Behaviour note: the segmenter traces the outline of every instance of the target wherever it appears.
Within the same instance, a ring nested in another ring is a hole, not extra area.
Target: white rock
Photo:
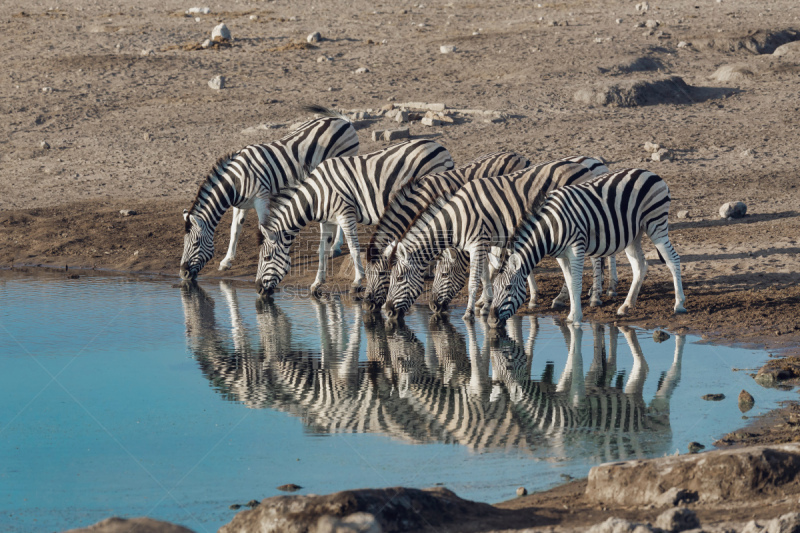
[[[616,24],[621,24],[623,21],[623,19],[619,18],[618,18],[615,20]]]
[[[254,21],[258,20],[258,16],[256,15],[250,15],[249,18],[249,20]]]
[[[752,520],[746,524],[740,533],[760,533],[764,531],[764,528],[758,524],[755,520]]]
[[[766,525],[766,533],[794,533],[800,530],[800,513],[795,512],[782,515],[780,518],[773,519]]]
[[[800,58],[800,41],[794,41],[782,45],[775,49],[773,53],[774,56],[786,56],[790,58]]]
[[[651,159],[654,161],[672,161],[673,155],[671,151],[665,148],[661,148],[655,152],[651,154]]]
[[[372,133],[372,141],[377,141],[382,140],[384,136],[385,130],[373,130]]]
[[[316,31],[308,35],[306,39],[308,43],[316,43],[320,41],[321,39],[321,33]]]
[[[652,29],[656,28],[660,26],[660,22],[656,20],[650,19],[646,21],[645,26],[648,28]]]
[[[680,41],[677,46],[679,48],[685,48],[691,46],[691,43],[684,41]]]
[[[318,63],[329,62],[333,60],[333,58],[329,56],[320,56],[316,59]]]
[[[211,79],[208,83],[209,87],[215,90],[220,90],[224,87],[225,83],[225,76],[218,75]]]
[[[50,146],[48,142],[46,141],[41,141],[40,144],[40,148],[46,150],[50,149]]]
[[[437,119],[430,117],[424,117],[420,120],[422,124],[428,126],[437,126],[441,125],[441,121]]]
[[[135,210],[125,209],[119,211],[120,215],[123,216],[134,216],[138,214]]]
[[[231,35],[230,31],[227,26],[223,22],[212,29],[211,39],[214,40],[218,38],[229,40],[231,40]]]
[[[394,120],[399,123],[404,123],[408,122],[409,115],[407,111],[405,110],[396,110],[396,112],[394,116]]]
[[[212,44],[212,41],[209,39],[205,39],[201,45],[201,47],[205,49],[209,48]]]
[[[734,202],[728,202],[724,204],[720,207],[719,212],[720,217],[724,219],[733,218],[739,218],[744,217],[747,211],[747,207],[745,203],[740,201]]]
[[[354,74],[362,74],[370,72],[371,71],[367,68],[365,67],[361,67],[353,71]]]
[[[151,49],[144,49],[140,51],[140,56],[145,57],[150,56],[154,56],[155,54],[155,52]]]
[[[685,219],[689,217],[689,211],[687,210],[679,210],[676,215],[678,219]]]
[[[644,150],[651,153],[658,151],[661,147],[660,145],[656,143],[652,143],[648,141],[644,143]]]
[[[646,13],[649,9],[649,5],[647,1],[640,3],[635,6],[636,11],[640,13]]]
[[[440,48],[440,53],[445,54],[452,53],[456,51],[456,47],[453,45],[441,45]]]
[[[189,9],[188,9],[186,13],[189,14],[209,14],[210,12],[211,11],[209,7],[193,7]]]
[[[682,531],[699,527],[700,523],[694,511],[685,507],[678,507],[667,510],[657,517],[655,527],[660,528],[669,533],[677,533]]]
[[[194,21],[198,23],[202,21],[202,18],[198,17],[195,17]]]
[[[409,132],[408,128],[402,128],[404,129],[388,130],[384,131],[384,140],[389,141],[402,139],[409,138]]]

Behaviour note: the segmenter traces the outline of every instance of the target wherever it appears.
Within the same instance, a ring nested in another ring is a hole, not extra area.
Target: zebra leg
[[[487,257],[487,265],[490,283],[492,283],[496,275],[499,270],[499,266],[497,267],[494,265],[501,265],[505,257],[505,250],[501,248],[492,246]],[[488,303],[491,303],[491,300],[487,298],[486,285],[484,285],[481,297],[476,303],[476,307],[482,307]]]
[[[528,304],[528,308],[531,309],[536,307],[538,303],[538,288],[535,280],[534,273],[535,269],[532,268],[527,280],[530,294],[530,299]]]
[[[602,306],[602,300],[601,300],[603,280],[603,269],[602,258],[594,257],[590,259],[592,265],[593,277],[593,282],[589,292],[590,300],[590,307],[597,307]]]
[[[556,298],[552,301],[551,306],[552,309],[561,309],[565,308],[568,301],[570,297],[569,292],[569,285],[570,283],[565,274],[565,282]],[[568,259],[564,258],[568,266],[569,262]],[[562,271],[564,271],[564,267],[562,265]],[[561,262],[558,263],[561,265]]]
[[[342,255],[341,247],[344,241],[344,232],[341,226],[337,226],[336,235],[330,254],[330,258],[333,259]]]
[[[318,271],[315,280],[310,287],[312,296],[316,297],[320,297],[319,288],[326,280],[327,268],[327,261],[331,244],[333,240],[334,233],[337,225],[325,222],[320,223],[320,242],[318,251],[319,261]]]
[[[634,330],[626,326],[620,328],[625,337],[633,356],[633,366],[629,378],[625,385],[624,392],[627,394],[633,394],[641,396],[643,387],[649,371],[649,367],[646,361]]]
[[[662,241],[658,242],[654,242],[657,248],[665,262],[673,277],[676,301],[674,308],[674,313],[686,313],[685,305],[685,296],[683,292],[680,265],[680,259],[677,253],[674,249],[668,236]]]
[[[618,279],[615,256],[612,255],[607,257],[609,272],[609,284],[607,294],[607,296],[612,297],[617,297],[617,289]]]
[[[634,240],[629,246],[625,248],[625,252],[630,262],[633,273],[631,285],[629,292],[624,303],[617,311],[617,315],[623,316],[627,315],[628,311],[634,307],[647,269],[647,264],[641,246],[641,234],[634,239]]]
[[[580,298],[582,286],[582,278],[584,258],[584,250],[576,246],[571,246],[566,249],[564,253],[566,258],[560,259],[559,263],[563,271],[569,287],[570,303],[570,312],[567,317],[567,321],[572,323],[576,326],[580,326],[582,319],[582,311]]]
[[[231,236],[228,249],[225,257],[220,262],[218,269],[221,271],[226,270],[230,268],[234,259],[237,246],[247,211],[247,209],[241,209],[233,206],[231,229]]]
[[[354,290],[360,289],[364,275],[364,268],[361,262],[357,228],[355,216],[351,215],[340,215],[338,218],[339,226],[343,229],[345,238],[347,242],[352,262],[354,267],[355,275],[354,280],[351,286]]]
[[[482,278],[487,278],[488,278],[488,272],[484,275],[485,250],[479,246],[475,246],[470,252],[470,273],[468,283],[468,298],[467,309],[463,317],[464,320],[473,320],[475,313],[475,303],[479,285]],[[484,290],[491,291],[491,285],[488,280],[484,279]],[[488,313],[488,309],[484,306],[485,313]],[[488,294],[490,301],[491,299],[491,293]]]

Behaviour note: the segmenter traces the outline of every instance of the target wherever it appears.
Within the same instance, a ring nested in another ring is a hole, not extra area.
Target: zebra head
[[[463,287],[468,275],[469,261],[466,253],[450,248],[442,253],[435,269],[435,274],[429,306],[431,310],[437,315],[447,312],[451,301]]]
[[[180,266],[180,277],[187,281],[196,279],[199,272],[214,255],[214,245],[213,241],[214,233],[213,228],[202,218],[184,210],[183,215],[185,223],[184,249]]]
[[[256,290],[261,297],[271,296],[279,282],[283,279],[288,272],[291,265],[289,250],[293,239],[283,231],[274,232],[261,225],[259,239],[259,259],[256,280]]]
[[[497,273],[493,283],[493,290],[494,294],[487,322],[492,329],[502,327],[505,323],[517,310],[526,298],[526,282],[528,274],[520,253],[512,253],[503,266]]]
[[[374,250],[367,251],[367,261],[365,265],[365,291],[363,297],[365,302],[367,302],[369,310],[374,312],[379,311],[386,301],[387,295],[389,289],[391,269],[389,263],[389,257],[393,251],[396,244],[393,242],[381,253]]]
[[[409,254],[401,242],[396,248],[394,256],[394,262],[390,276],[390,283],[385,308],[387,316],[391,319],[402,318],[416,299],[421,293],[424,287],[424,273],[426,266],[416,258],[417,254]]]

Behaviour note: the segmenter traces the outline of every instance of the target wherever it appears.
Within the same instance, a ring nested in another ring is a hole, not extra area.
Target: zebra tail
[[[342,119],[348,122],[352,122],[348,117],[337,111],[315,104],[310,104],[300,107],[304,111],[310,113],[318,114],[323,116]]]

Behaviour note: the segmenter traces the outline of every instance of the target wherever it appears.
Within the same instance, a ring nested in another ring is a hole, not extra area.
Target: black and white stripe
[[[185,231],[183,255],[181,261],[180,274],[183,279],[194,279],[214,253],[214,234],[221,218],[229,208],[234,208],[230,242],[227,254],[220,264],[220,271],[229,268],[232,263],[246,212],[255,208],[261,223],[265,222],[269,211],[270,197],[285,187],[294,184],[305,175],[305,169],[312,169],[327,158],[352,155],[358,153],[359,141],[353,125],[343,116],[333,111],[312,105],[307,111],[325,115],[321,118],[306,122],[297,129],[279,140],[265,144],[251,145],[220,159],[201,185],[191,208],[184,211]]]
[[[494,280],[494,296],[489,318],[490,325],[497,326],[514,314],[525,298],[525,280],[533,267],[547,254],[556,257],[567,281],[570,291],[571,309],[567,319],[578,325],[583,319],[580,298],[584,257],[602,257],[615,254],[624,249],[633,269],[633,279],[627,298],[616,314],[624,315],[634,306],[646,272],[647,266],[641,246],[642,235],[647,234],[666,263],[673,277],[676,300],[674,310],[677,314],[686,312],[684,305],[685,299],[681,283],[680,260],[670,241],[668,233],[668,218],[670,202],[669,188],[663,179],[649,171],[637,169],[626,169],[604,175],[588,182],[555,190],[546,198],[543,194],[533,203],[529,214],[518,227],[512,239],[514,251]]]
[[[463,167],[445,172],[427,175],[419,181],[410,183],[398,191],[390,198],[388,207],[379,221],[367,247],[365,271],[366,282],[364,298],[371,310],[376,311],[385,303],[389,284],[389,273],[388,258],[393,246],[420,214],[425,210],[438,205],[437,200],[449,198],[468,181],[510,173],[527,167],[531,164],[526,158],[513,152],[499,152],[483,156]]]
[[[481,279],[489,301],[492,295],[488,268],[484,267],[490,247],[507,248],[515,228],[538,194],[571,184],[586,181],[595,177],[587,166],[560,159],[503,176],[470,181],[436,210],[428,210],[419,217],[395,248],[391,257],[394,261],[385,309],[388,317],[402,316],[421,293],[424,283],[422,275],[428,264],[448,248],[456,248],[468,253],[470,258],[469,298],[464,319],[471,319],[474,315],[477,292]],[[535,286],[530,291],[535,294]]]
[[[359,286],[363,277],[363,268],[360,258],[356,224],[376,225],[385,211],[394,192],[412,181],[432,172],[441,172],[453,168],[453,161],[448,151],[436,142],[422,139],[399,143],[382,150],[360,156],[335,158],[324,161],[301,183],[285,189],[272,200],[272,211],[266,223],[260,227],[264,238],[261,246],[256,281],[260,294],[270,294],[288,272],[290,265],[289,248],[300,230],[311,222],[320,222],[322,235],[319,251],[319,269],[311,290],[314,295],[325,280],[328,248],[337,223],[343,228],[355,269],[354,287]]]
[[[443,253],[436,265],[434,281],[432,287],[429,304],[431,310],[437,313],[446,312],[452,299],[460,292],[467,280],[469,273],[469,255],[464,251],[453,248]],[[582,164],[591,170],[594,176],[598,176],[608,172],[608,168],[598,159],[581,156],[574,156],[558,160]],[[609,270],[609,285],[608,292],[609,296],[616,296],[617,276],[614,256],[607,258]],[[490,265],[490,279],[494,278],[496,271],[505,259],[505,249],[498,253],[496,248],[488,257]],[[560,294],[552,302],[552,308],[563,308],[568,301],[569,295],[567,285],[563,284]],[[537,306],[538,291],[532,271],[527,282],[531,291],[529,307]],[[603,266],[601,261],[592,261],[594,279],[598,280],[602,288]],[[590,302],[592,306],[602,305],[600,294],[590,290]],[[475,304],[480,306],[486,303],[484,299],[486,293],[484,289],[484,297]]]

